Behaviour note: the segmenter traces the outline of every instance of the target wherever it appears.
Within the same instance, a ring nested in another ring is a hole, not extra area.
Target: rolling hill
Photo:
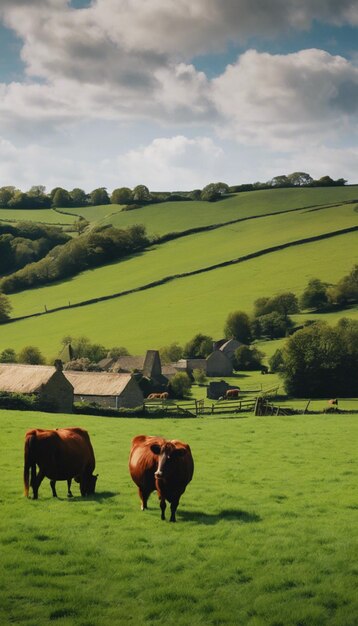
[[[149,232],[157,231],[160,223],[161,235],[175,230],[183,232],[180,238],[154,245],[140,254],[116,263],[85,272],[69,280],[49,286],[22,292],[11,297],[15,316],[32,315],[55,307],[67,307],[59,311],[10,323],[0,328],[0,350],[10,346],[17,349],[29,344],[37,345],[51,359],[58,351],[63,335],[88,335],[92,340],[108,346],[125,345],[133,354],[174,341],[182,343],[199,331],[219,338],[228,312],[239,309],[251,312],[255,299],[287,290],[300,294],[312,276],[334,284],[356,264],[358,213],[354,199],[358,197],[358,187],[325,189],[291,189],[263,191],[240,194],[213,204],[200,202],[164,203],[126,212],[115,212],[112,217],[118,227],[146,221]],[[84,301],[99,298],[106,300],[72,308]],[[184,230],[200,227],[202,232],[185,235]],[[349,309],[349,316],[358,318],[358,308]],[[334,320],[346,312],[324,317]],[[104,222],[102,206],[99,212],[99,223]],[[95,207],[90,207],[93,220],[95,216]],[[126,223],[118,224],[120,216]]]

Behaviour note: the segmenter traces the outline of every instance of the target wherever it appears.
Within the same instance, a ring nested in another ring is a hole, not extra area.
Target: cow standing
[[[225,396],[226,399],[234,399],[239,397],[240,393],[240,389],[238,388],[227,389]]]
[[[170,522],[176,522],[175,514],[181,497],[192,478],[194,469],[194,463],[189,445],[177,440],[169,441],[160,437],[151,437],[143,435],[139,435],[132,440],[132,444],[129,461],[129,469],[131,477],[138,487],[142,510],[146,509],[148,499],[152,491],[157,490],[161,511],[161,520],[165,519],[166,500],[171,504],[171,511]]]
[[[81,495],[85,496],[94,493],[97,479],[93,474],[95,466],[95,457],[87,430],[79,428],[64,428],[53,430],[33,429],[26,432],[25,439],[24,478],[25,495],[28,496],[30,486],[32,487],[34,500],[38,498],[38,490],[44,477],[49,478],[53,496],[57,498],[56,485],[56,480],[66,480],[68,485],[68,496],[71,497],[71,482],[73,478],[80,484]],[[36,466],[40,468],[36,475]]]

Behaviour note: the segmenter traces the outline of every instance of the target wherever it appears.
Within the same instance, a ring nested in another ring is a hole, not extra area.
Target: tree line
[[[40,285],[47,284],[73,276],[86,269],[93,268],[124,257],[141,250],[149,244],[149,240],[146,234],[145,227],[141,225],[134,225],[126,229],[118,229],[108,224],[91,230],[73,239],[69,238],[64,244],[53,247],[46,256],[37,261],[28,264],[21,269],[3,278],[0,283],[0,290],[5,294],[13,293]]]
[[[149,203],[157,202],[201,200],[210,202],[218,200],[228,194],[265,189],[300,187],[321,187],[344,186],[347,181],[342,178],[335,180],[327,175],[315,180],[306,172],[294,172],[287,175],[279,175],[266,182],[257,182],[230,186],[222,182],[210,183],[202,189],[196,189],[189,191],[167,192],[150,192],[147,186],[140,184],[131,189],[127,187],[115,188],[110,195],[105,187],[96,188],[87,194],[82,188],[75,188],[69,191],[61,187],[55,187],[48,194],[44,185],[33,185],[29,191],[24,192],[12,186],[4,186],[0,188],[0,208],[27,209],[64,208],[94,206],[112,204],[118,204],[123,205],[129,209]]]

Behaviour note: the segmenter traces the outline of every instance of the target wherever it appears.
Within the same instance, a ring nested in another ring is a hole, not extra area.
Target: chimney
[[[56,369],[56,371],[61,372],[63,371],[63,364],[61,359],[56,359],[54,363],[54,365]]]

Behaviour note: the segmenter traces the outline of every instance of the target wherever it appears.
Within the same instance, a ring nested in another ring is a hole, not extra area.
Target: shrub
[[[18,363],[35,364],[44,364],[45,360],[43,356],[38,348],[34,346],[26,346],[19,352],[18,357]]]
[[[175,398],[181,399],[190,393],[191,383],[189,376],[184,372],[177,372],[171,380],[169,384],[171,395]]]
[[[235,370],[261,370],[263,366],[262,361],[264,354],[255,347],[250,347],[243,345],[235,350],[234,357],[233,365]]]
[[[207,381],[207,377],[204,370],[200,369],[194,369],[193,372],[193,377],[196,384],[200,385],[204,385]]]

